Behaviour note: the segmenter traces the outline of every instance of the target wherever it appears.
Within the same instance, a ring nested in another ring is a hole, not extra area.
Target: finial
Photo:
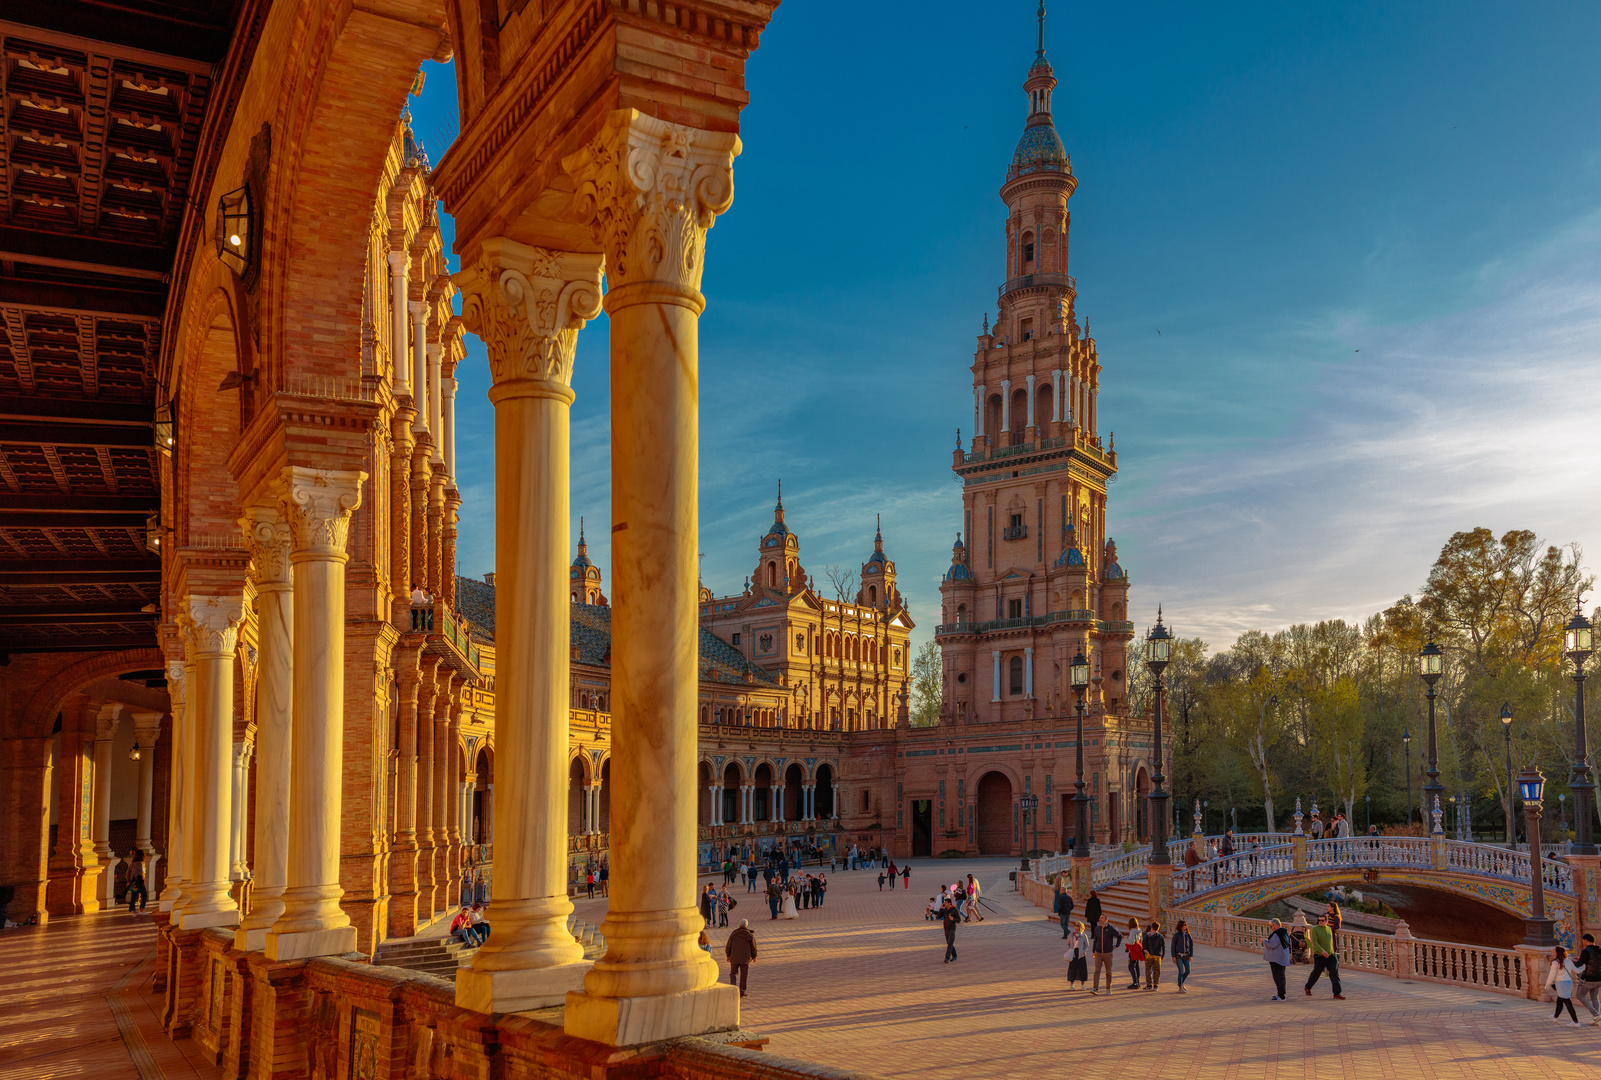
[[[1038,43],[1037,56],[1043,59],[1045,52],[1043,42],[1044,26],[1046,11],[1043,0],[1040,0],[1037,11],[1038,25]]]
[[[1110,439],[1109,440],[1109,450],[1115,451],[1115,430],[1109,432]]]
[[[983,316],[983,333],[987,335],[989,332],[989,327],[987,315],[986,311]]]
[[[1160,603],[1159,606],[1157,624],[1158,626],[1162,625],[1163,618],[1162,613],[1162,607]]]
[[[961,447],[961,442],[960,429],[958,426],[956,429],[956,437],[955,442],[958,449]]]
[[[882,550],[881,514],[875,514],[875,546],[876,550]]]
[[[580,535],[578,543],[579,555],[585,554],[586,544],[584,524],[584,519],[581,515],[580,522]]]
[[[775,522],[782,522],[784,519],[784,513],[782,499],[782,484],[780,479],[777,485],[777,502],[775,508]]]

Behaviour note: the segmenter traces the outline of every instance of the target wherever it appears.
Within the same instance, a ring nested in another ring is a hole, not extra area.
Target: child
[[[1124,945],[1128,955],[1128,966],[1132,979],[1130,990],[1139,990],[1141,986],[1141,970],[1144,954],[1140,924],[1138,920],[1130,918]]]
[[[935,897],[930,897],[927,906],[925,916],[927,921],[934,921],[936,918],[936,908],[937,906]]]

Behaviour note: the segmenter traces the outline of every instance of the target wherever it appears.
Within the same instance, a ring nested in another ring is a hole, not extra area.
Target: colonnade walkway
[[[190,1040],[171,1041],[158,1021],[163,998],[149,988],[156,969],[156,934],[149,915],[129,916],[123,908],[93,915],[52,919],[48,924],[0,931],[0,1077],[27,1077],[34,1080],[81,1077],[97,1080],[220,1080],[221,1070],[203,1061],[199,1046]]]
[[[1129,991],[1126,964],[1120,965],[1111,997],[1066,991],[1061,931],[1015,891],[1005,876],[1017,860],[916,860],[912,862],[911,888],[879,894],[875,872],[832,873],[826,905],[791,921],[770,921],[765,902],[740,888],[736,917],[749,917],[759,948],[742,1014],[743,1027],[769,1037],[769,1052],[885,1077],[970,1079],[1039,1076],[1152,1080],[1193,1077],[1427,1077],[1431,1080],[1594,1077],[1601,1073],[1601,1028],[1556,1027],[1550,1021],[1551,1005],[1449,986],[1356,972],[1343,978],[1347,1001],[1332,1001],[1325,980],[1310,999],[1300,991],[1310,967],[1291,968],[1292,1000],[1276,1004],[1268,967],[1258,956],[1230,949],[1198,947],[1187,995],[1177,995],[1170,961],[1159,992]],[[997,910],[957,931],[958,962],[944,965],[940,924],[923,921],[923,909],[941,881],[972,872]],[[713,930],[714,952],[727,978],[723,947],[730,929]]]
[[[1323,984],[1312,999],[1298,991],[1309,968],[1291,968],[1292,999],[1275,1004],[1266,964],[1244,952],[1198,946],[1188,995],[1176,995],[1169,963],[1159,993],[1128,992],[1125,968],[1110,998],[1066,991],[1059,930],[1039,910],[1011,891],[1005,875],[1015,860],[914,860],[911,887],[879,893],[875,871],[831,873],[827,903],[791,921],[770,921],[763,899],[739,886],[732,926],[749,917],[760,947],[743,1007],[743,1027],[769,1037],[769,1052],[884,1077],[983,1078],[1058,1076],[1152,1080],[1188,1077],[1424,1077],[1430,1080],[1593,1077],[1601,1073],[1601,1028],[1553,1026],[1549,1006],[1484,992],[1356,972],[1345,976],[1346,1002],[1333,1002]],[[161,999],[149,992],[156,942],[149,920],[109,912],[0,933],[0,1076],[213,1080],[220,1072],[202,1061],[194,1042],[168,1040],[155,1018]],[[975,872],[994,911],[958,931],[958,963],[945,965],[942,932],[921,914],[938,882]],[[576,899],[578,917],[598,924],[606,901]],[[713,950],[726,979],[722,948],[730,930],[716,929]]]

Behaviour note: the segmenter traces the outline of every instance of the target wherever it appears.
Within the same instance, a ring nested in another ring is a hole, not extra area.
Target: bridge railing
[[[1187,898],[1230,886],[1242,880],[1291,873],[1294,869],[1293,846],[1289,844],[1279,844],[1269,847],[1251,849],[1228,857],[1209,861],[1190,868],[1175,868],[1172,879],[1172,894],[1175,899],[1182,897]]]
[[[1483,844],[1446,841],[1447,865],[1451,868],[1525,884],[1531,880],[1530,856],[1526,850],[1521,851]],[[1545,890],[1573,894],[1573,867],[1569,864],[1542,858],[1541,863],[1542,878]]]
[[[1412,938],[1403,922],[1394,936],[1342,929],[1338,936],[1337,949],[1342,967],[1391,975],[1396,978],[1439,982],[1523,997],[1527,990],[1527,974],[1517,951]],[[1166,910],[1167,925],[1174,925],[1178,919],[1187,919],[1193,938],[1200,943],[1260,953],[1271,924],[1266,920],[1177,909]]]
[[[1382,837],[1375,837],[1311,840],[1307,843],[1308,866],[1314,868],[1328,866],[1412,866],[1429,867],[1433,865],[1432,841],[1426,837]]]

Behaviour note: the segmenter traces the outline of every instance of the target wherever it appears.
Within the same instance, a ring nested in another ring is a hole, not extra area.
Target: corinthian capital
[[[252,576],[261,591],[279,590],[292,587],[289,559],[291,537],[289,527],[276,505],[261,505],[246,508],[239,522],[251,557]]]
[[[463,293],[463,325],[486,342],[494,384],[524,379],[556,384],[564,390],[570,387],[577,332],[601,310],[601,278],[605,259],[601,255],[563,252],[525,245],[501,236],[484,241],[478,261],[455,278]]]
[[[193,657],[220,656],[230,657],[235,653],[238,631],[244,617],[242,596],[209,596],[188,596],[182,600],[177,622]]]
[[[629,284],[652,283],[698,295],[702,278],[705,235],[717,216],[728,209],[733,199],[732,163],[742,147],[738,135],[696,129],[664,121],[629,108],[612,112],[598,137],[563,160],[563,168],[579,183],[573,209],[581,220],[588,220],[607,257],[608,289],[613,292]]]
[[[331,557],[344,555],[351,515],[361,502],[361,486],[368,474],[359,470],[324,470],[290,465],[283,470],[280,509],[288,524],[295,554],[314,553]]]

